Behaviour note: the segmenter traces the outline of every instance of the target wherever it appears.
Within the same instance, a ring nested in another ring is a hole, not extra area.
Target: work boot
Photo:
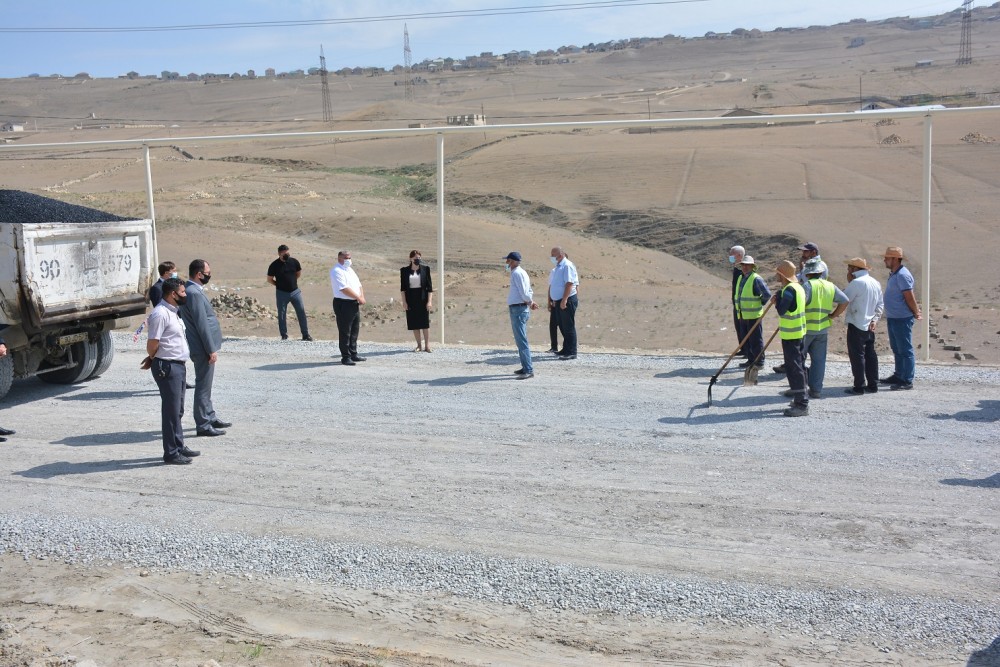
[[[787,417],[795,417],[808,416],[809,412],[808,405],[794,404],[785,410],[783,414]]]
[[[773,371],[776,373],[780,374],[784,374],[786,373],[786,369],[784,364],[782,364],[777,366],[773,367]]]

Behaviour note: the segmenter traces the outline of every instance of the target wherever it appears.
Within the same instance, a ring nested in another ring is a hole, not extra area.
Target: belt
[[[187,362],[184,360],[177,360],[171,359],[157,358],[157,360],[170,363],[179,364],[184,364]]]
[[[339,297],[334,298],[335,302],[337,300],[350,302],[354,302],[358,301],[356,299],[352,299]]]
[[[509,304],[508,306],[509,308],[528,307],[528,304],[521,303],[519,304]]]

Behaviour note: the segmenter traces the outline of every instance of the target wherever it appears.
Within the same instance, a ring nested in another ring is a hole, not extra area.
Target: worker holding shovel
[[[801,284],[796,276],[796,266],[791,262],[786,260],[779,263],[776,269],[776,274],[782,284],[781,290],[771,298],[780,318],[779,332],[781,340],[787,379],[793,396],[792,405],[783,412],[786,417],[808,416],[809,399],[807,393],[807,379],[804,363],[804,351],[803,342],[806,332],[806,304],[810,301],[811,291],[809,283]]]

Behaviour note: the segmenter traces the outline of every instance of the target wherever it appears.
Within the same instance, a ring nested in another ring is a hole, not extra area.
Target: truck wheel
[[[11,388],[13,380],[13,359],[9,353],[3,357],[0,357],[0,398],[6,396]]]
[[[88,379],[94,379],[105,373],[109,369],[114,358],[115,349],[110,331],[103,331],[97,341],[97,355],[95,368]]]
[[[76,384],[88,379],[96,367],[98,356],[98,344],[87,341],[72,344],[73,359],[77,362],[76,366],[38,374],[39,379],[49,383],[58,384]]]

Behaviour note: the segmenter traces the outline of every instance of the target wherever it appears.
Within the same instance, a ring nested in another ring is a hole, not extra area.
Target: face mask
[[[206,285],[210,282],[211,277],[210,273],[209,275],[202,274],[200,281],[202,285]]]
[[[419,266],[421,265],[421,258],[419,257],[415,257],[413,260],[414,265]]]
[[[558,264],[558,259],[555,257],[550,256],[550,260],[553,266],[557,266]]]
[[[731,264],[735,264],[736,260],[734,255],[730,255],[728,259]]]
[[[176,271],[172,273],[170,277],[174,279],[178,278],[178,274]]]
[[[285,253],[281,255],[281,259],[285,261],[287,261],[290,257],[290,253]]]
[[[346,270],[350,268],[352,263],[350,259],[345,259],[343,262],[343,266]]]
[[[505,264],[505,271],[506,273],[510,273],[511,272],[511,268],[509,264]]]

